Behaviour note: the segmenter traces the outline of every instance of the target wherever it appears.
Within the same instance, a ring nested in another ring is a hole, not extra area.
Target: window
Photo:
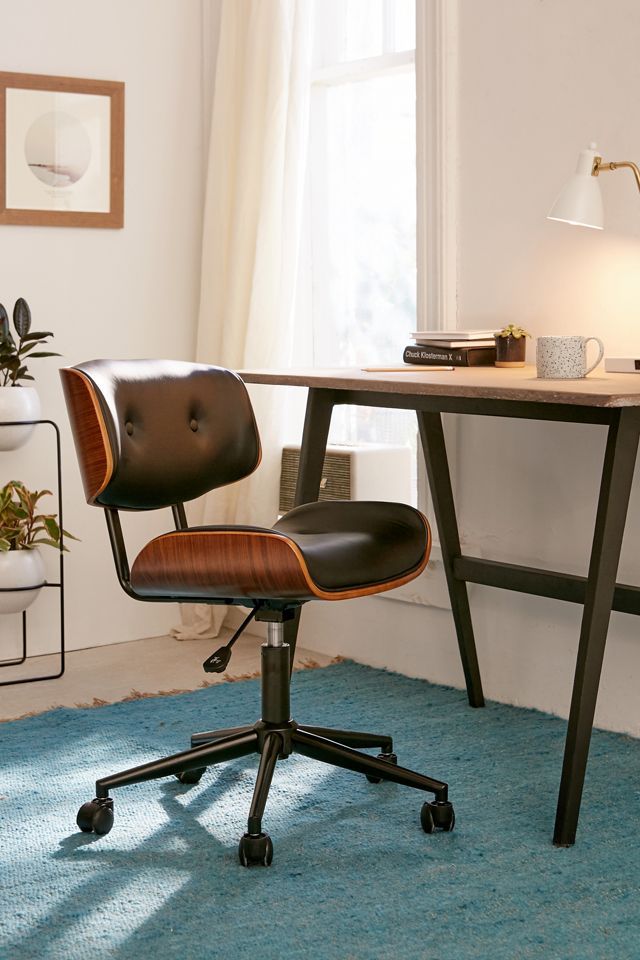
[[[315,0],[315,66],[312,85],[306,219],[298,285],[298,314],[311,322],[296,324],[298,359],[325,365],[400,362],[400,351],[412,329],[420,327],[451,329],[457,326],[456,287],[456,220],[458,21],[457,4],[446,0]],[[414,451],[414,489],[417,503],[429,515],[430,504],[422,468],[419,483],[415,476],[419,463],[414,413],[336,406],[333,416],[330,442],[410,444]],[[424,575],[392,593],[393,598],[448,607],[449,603],[443,576]],[[455,492],[457,443],[454,418],[444,417]],[[436,542],[431,557],[437,568],[439,554]]]
[[[416,149],[415,0],[315,0],[315,38],[310,120],[308,235],[304,269],[311,322],[310,348],[315,366],[397,363],[416,323]],[[415,414],[409,412],[348,407],[335,409],[329,442],[378,442],[416,445]]]

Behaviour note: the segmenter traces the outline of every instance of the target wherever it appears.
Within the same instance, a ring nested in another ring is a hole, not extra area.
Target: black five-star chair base
[[[107,834],[113,825],[113,801],[109,795],[110,789],[167,776],[175,776],[184,784],[197,784],[207,767],[257,752],[260,760],[246,831],[239,842],[239,860],[245,866],[257,864],[268,866],[272,862],[273,846],[269,835],[262,830],[262,820],[276,763],[295,753],[365,775],[370,782],[391,781],[434,794],[434,801],[423,803],[420,818],[423,830],[428,833],[453,830],[455,822],[454,810],[448,799],[447,784],[397,765],[391,737],[366,733],[324,728],[297,723],[290,718],[289,675],[289,645],[282,642],[282,624],[273,624],[269,642],[262,647],[262,719],[253,725],[195,734],[191,739],[192,749],[96,781],[96,798],[83,805],[78,812],[77,823],[82,831]],[[353,748],[378,748],[380,752],[376,758]]]

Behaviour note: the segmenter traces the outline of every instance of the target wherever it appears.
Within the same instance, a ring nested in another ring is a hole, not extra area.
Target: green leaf
[[[60,530],[59,526],[54,517],[45,517],[44,520],[44,524],[49,535],[52,539],[59,540],[60,536]]]
[[[55,352],[37,351],[30,354],[29,359],[50,357],[57,356],[61,356],[61,354]]]
[[[31,325],[31,312],[29,306],[24,298],[19,298],[14,305],[13,316],[14,327],[22,339],[29,332]]]
[[[6,309],[3,304],[0,303],[0,335],[3,339],[9,332],[9,321]]]
[[[41,345],[38,341],[23,341],[22,345],[18,351],[18,355],[21,357],[24,357]]]
[[[39,538],[31,540],[31,546],[44,545],[48,545],[53,547],[59,550],[59,542],[55,541],[48,538]]]
[[[514,324],[510,324],[502,328],[498,335],[502,337],[508,337],[510,336],[516,339],[523,337],[530,337],[531,335],[523,328]]]
[[[26,510],[31,511],[33,507],[32,497],[29,491],[21,485],[16,484],[15,491],[21,504],[23,505]]]
[[[8,552],[10,549],[11,543],[6,539],[0,536],[0,551],[4,552]]]
[[[44,339],[48,337],[53,337],[53,332],[34,332],[36,331],[27,333],[22,339],[26,342],[27,341],[35,341]]]

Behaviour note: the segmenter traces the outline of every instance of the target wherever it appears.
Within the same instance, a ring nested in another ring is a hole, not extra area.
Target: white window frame
[[[447,0],[416,0],[416,167],[417,201],[417,329],[457,329],[457,211],[458,161],[458,21],[457,4]],[[436,529],[428,570],[414,581],[383,596],[420,604],[451,607],[443,580],[442,557]],[[429,492],[423,460],[418,458],[418,500],[420,508],[433,520],[433,506]],[[457,455],[457,432],[454,419],[445,418],[448,455],[452,481],[455,485]]]
[[[457,325],[457,181],[458,159],[458,27],[457,4],[447,0],[416,0],[416,103],[417,181],[417,316],[420,329],[425,329],[428,319],[430,329],[455,329]]]

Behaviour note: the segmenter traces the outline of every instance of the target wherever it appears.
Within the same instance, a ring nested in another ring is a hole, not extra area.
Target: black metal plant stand
[[[0,682],[0,687],[30,682],[36,682],[59,678],[64,674],[65,666],[64,598],[64,574],[63,551],[64,545],[63,534],[61,449],[59,428],[54,421],[45,419],[41,420],[15,421],[0,421],[0,428],[5,427],[35,425],[49,425],[55,430],[58,504],[58,518],[60,530],[59,571],[58,582],[45,582],[41,585],[35,585],[46,588],[59,590],[60,632],[59,667],[57,672],[35,677],[23,677]],[[28,660],[28,644],[27,611],[22,610],[22,651],[20,657],[0,661],[0,668],[18,666]],[[31,586],[23,588],[0,589],[0,593],[35,589]],[[12,614],[2,614],[0,618],[7,617]]]

